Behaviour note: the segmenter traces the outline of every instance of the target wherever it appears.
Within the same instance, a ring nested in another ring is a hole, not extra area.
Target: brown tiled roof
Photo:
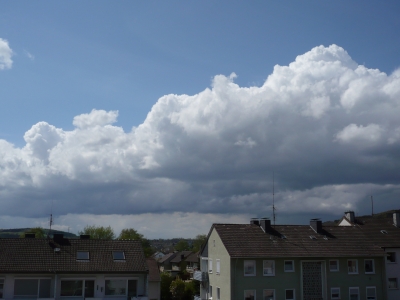
[[[148,272],[146,261],[140,241],[128,240],[107,240],[85,239],[63,239],[57,242],[52,239],[18,238],[4,238],[0,240],[0,270],[4,273],[44,273],[48,272],[55,273],[117,273]],[[78,261],[76,255],[77,251],[89,251],[90,261]],[[124,251],[125,257],[124,261],[113,261],[112,251]],[[59,248],[60,252],[55,252],[54,248]]]
[[[176,254],[177,253],[169,253],[167,254],[161,258],[160,259],[158,262],[161,264],[167,261],[172,259]]]
[[[150,258],[146,260],[149,270],[148,282],[157,282],[161,281],[160,272],[157,263],[158,262],[154,259]]]
[[[259,226],[252,224],[214,224],[210,232],[215,228],[228,252],[232,258],[283,257],[341,257],[364,256],[383,256],[384,252],[382,248],[369,238],[368,230],[364,230],[357,226],[340,227],[338,226],[324,226],[321,234],[316,233],[309,225],[279,225],[272,228],[265,233]],[[311,239],[310,236],[315,236],[315,239]],[[282,238],[283,234],[286,238]]]
[[[187,262],[199,262],[199,256],[198,258],[199,252],[196,253],[192,252],[191,253],[185,260]]]

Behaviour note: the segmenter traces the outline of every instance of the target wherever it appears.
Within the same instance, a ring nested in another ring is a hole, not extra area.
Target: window
[[[373,274],[375,273],[374,264],[374,260],[372,259],[366,259],[365,261],[364,259],[365,273],[368,274]]]
[[[216,289],[217,296],[217,300],[220,300],[221,299],[220,294],[220,289],[218,286]]]
[[[335,288],[331,288],[331,299],[340,299],[340,288],[338,287],[333,287]]]
[[[339,270],[339,261],[337,260],[330,260],[329,263],[329,270],[332,272],[338,272]]]
[[[51,279],[15,279],[14,286],[14,298],[18,299],[23,298],[50,298]]]
[[[87,251],[77,251],[77,260],[89,260],[89,252]]]
[[[398,289],[398,283],[397,278],[389,278],[388,281],[388,288],[391,289]]]
[[[359,288],[357,287],[350,287],[349,290],[350,300],[359,300]]]
[[[293,289],[289,289],[285,290],[285,300],[295,300],[295,290]]]
[[[376,300],[376,287],[366,287],[366,297],[367,295],[366,299],[369,300]]]
[[[254,290],[245,290],[244,293],[244,300],[255,300],[256,298],[256,291]]]
[[[247,276],[255,276],[256,274],[256,264],[254,260],[245,260],[244,263],[244,275]]]
[[[275,300],[275,290],[271,289],[267,289],[263,290],[263,300]]]
[[[358,261],[355,259],[350,259],[352,260],[348,260],[348,274],[358,274]]]
[[[113,256],[113,259],[116,260],[125,260],[125,258],[124,251],[114,251],[112,252]]]
[[[69,297],[73,296],[82,297],[94,297],[94,280],[62,280],[61,283],[61,290],[60,295],[63,296]]]
[[[292,260],[287,260],[289,261],[284,261],[284,271],[287,272],[294,272],[294,261]]]
[[[108,296],[127,296],[128,298],[137,296],[137,281],[135,280],[119,279],[107,279],[109,280],[105,280],[105,295]]]
[[[396,252],[387,252],[387,262],[390,263],[396,263]]]
[[[0,279],[0,298],[3,298],[3,294],[4,284],[4,279]]]
[[[210,284],[209,289],[209,297],[207,298],[212,299],[212,287]]]
[[[220,259],[216,259],[216,274],[220,274]]]
[[[209,273],[212,273],[212,269],[213,265],[212,263],[212,259],[209,259],[208,262],[208,269]]]
[[[275,274],[275,261],[273,260],[264,260],[263,263],[263,275],[266,276],[274,276]]]

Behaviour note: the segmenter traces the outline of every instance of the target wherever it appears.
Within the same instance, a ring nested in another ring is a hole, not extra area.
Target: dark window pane
[[[16,279],[14,285],[14,295],[17,296],[23,296],[27,297],[32,296],[36,298],[38,295],[38,279]]]
[[[83,289],[83,281],[81,280],[75,280],[77,281],[71,280],[64,280],[66,281],[61,281],[61,296],[82,296]]]
[[[132,297],[136,297],[137,295],[137,280],[128,280],[128,298]]]
[[[50,298],[51,280],[52,279],[40,279],[39,296],[39,298]]]
[[[94,296],[94,280],[85,280],[85,288],[84,297],[89,298],[93,298]]]
[[[113,259],[116,260],[124,260],[125,258],[124,252],[122,251],[113,251]]]

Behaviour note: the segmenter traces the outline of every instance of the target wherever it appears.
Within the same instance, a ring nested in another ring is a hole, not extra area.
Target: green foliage
[[[161,278],[160,290],[161,296],[161,300],[172,300],[172,295],[170,289],[171,284],[173,280],[172,276],[167,272],[163,272],[160,274]]]
[[[207,237],[206,235],[202,234],[201,235],[197,235],[194,241],[193,242],[192,252],[196,252],[200,251],[201,248],[203,244],[205,244]]]
[[[195,295],[200,295],[200,282],[195,280],[191,280],[193,281],[185,282],[185,290],[183,299],[186,300],[186,299],[189,300],[193,299]]]
[[[181,239],[175,246],[176,247],[174,247],[176,251],[186,251],[190,249],[188,242],[185,240]]]
[[[185,292],[186,286],[184,281],[178,277],[171,283],[170,287],[170,291],[172,295],[175,299],[182,300],[184,296]]]
[[[85,226],[84,230],[79,232],[80,235],[90,235],[90,238],[95,239],[105,239],[110,240],[115,238],[115,234],[113,230],[110,226],[106,227],[100,226],[92,226],[86,225],[88,226]]]
[[[40,227],[34,227],[36,228],[32,228],[20,234],[20,237],[23,238],[24,238],[26,233],[33,233],[35,234],[35,238],[45,238],[46,236],[44,229]]]
[[[141,241],[145,256],[147,257],[151,256],[154,252],[149,241],[141,234],[136,231],[135,229],[131,228],[127,229],[123,229],[118,237],[118,239],[122,239],[139,240]]]

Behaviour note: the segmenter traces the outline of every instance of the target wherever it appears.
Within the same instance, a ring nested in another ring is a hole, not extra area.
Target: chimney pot
[[[345,212],[345,216],[351,223],[355,223],[355,215],[354,211],[347,211]]]
[[[317,233],[321,233],[322,231],[322,221],[319,219],[311,219],[310,222],[310,227]]]

